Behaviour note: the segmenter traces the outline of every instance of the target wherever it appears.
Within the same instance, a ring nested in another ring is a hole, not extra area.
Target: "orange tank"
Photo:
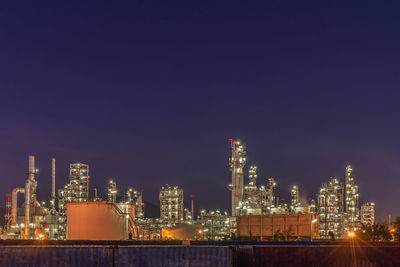
[[[130,204],[127,204],[123,212],[115,203],[95,202],[77,202],[75,203],[66,203],[67,215],[67,240],[125,240],[129,238],[129,233],[133,234],[134,224],[133,225],[134,215],[134,206]]]

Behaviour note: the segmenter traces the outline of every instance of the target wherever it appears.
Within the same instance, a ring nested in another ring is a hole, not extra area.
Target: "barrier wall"
[[[198,246],[168,246],[106,245],[67,245],[53,246],[45,245],[41,246],[35,245],[0,245],[0,266],[79,266],[85,267],[98,266],[124,266],[157,267],[178,266],[189,267],[204,266],[219,267],[232,266],[236,267],[245,266],[326,266],[361,266],[365,267],[374,266],[400,266],[400,243],[352,244],[348,243],[342,244],[332,242],[332,246],[327,242],[316,244],[290,245],[248,246],[212,246],[208,245]]]
[[[109,247],[105,246],[93,246],[89,247],[79,246],[2,246],[0,249],[0,267],[6,267],[29,266],[33,267],[46,266],[50,267],[59,266],[89,267],[96,266],[102,267],[121,266],[148,267],[161,267],[172,266],[187,267],[191,266],[198,267],[227,267],[232,266],[231,251],[230,247],[204,247],[182,246],[129,246],[123,247],[113,246]]]

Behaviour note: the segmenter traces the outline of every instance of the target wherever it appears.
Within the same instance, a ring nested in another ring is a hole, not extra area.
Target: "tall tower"
[[[30,238],[32,234],[30,230],[31,230],[31,216],[35,209],[37,201],[36,198],[36,190],[37,184],[36,177],[37,171],[35,168],[35,157],[33,156],[29,156],[29,163],[28,178],[25,183],[25,225],[25,231],[24,236],[25,240]]]
[[[374,225],[375,221],[375,205],[372,201],[372,203],[366,203],[361,206],[361,223],[367,225]]]
[[[51,168],[52,174],[52,190],[50,202],[51,214],[55,214],[56,213],[56,209],[55,205],[56,201],[55,186],[55,158],[52,158],[52,170]]]
[[[343,228],[343,205],[344,185],[338,179],[331,177],[328,183],[323,183],[318,194],[317,195],[318,213],[320,219],[319,224],[320,237],[323,239],[331,238],[329,237],[333,236],[336,238],[343,238],[345,232]]]
[[[276,207],[275,206],[276,184],[276,180],[275,182],[274,178],[269,178],[267,182],[267,209],[268,213],[270,213],[272,208]]]
[[[74,164],[70,164],[70,183],[72,191],[71,194],[73,201],[78,202],[85,202],[89,200],[89,179],[90,181],[89,172],[89,167],[87,164],[77,163],[72,163]]]
[[[296,213],[296,209],[299,205],[300,207],[299,194],[299,190],[297,185],[293,185],[291,189],[291,204],[290,208],[291,212]]]
[[[255,186],[256,184],[257,176],[258,178],[257,171],[257,167],[255,166],[250,166],[249,175],[250,185]]]
[[[132,189],[134,188],[129,188],[129,189],[126,194],[126,202],[135,205],[135,218],[143,218],[144,214],[143,209],[143,205],[142,194],[140,191],[134,190]]]
[[[115,181],[111,180],[110,180],[108,184],[107,191],[107,201],[111,203],[116,203],[117,190]]]
[[[346,226],[346,230],[356,230],[359,223],[359,197],[358,186],[355,185],[354,180],[352,176],[352,167],[347,164],[345,174],[345,200]]]
[[[66,228],[67,224],[66,217],[67,217],[65,204],[68,202],[85,202],[89,201],[89,183],[90,179],[89,172],[89,166],[86,164],[78,163],[70,164],[70,182],[58,191],[59,198],[58,199],[58,220],[59,228],[58,235],[57,239],[66,239]]]
[[[245,154],[246,156],[245,147],[237,140],[232,140],[231,138],[230,143],[231,141],[232,156],[230,159],[230,170],[232,173],[232,184],[230,185],[230,189],[232,192],[232,217],[237,215],[236,209],[243,197],[244,178],[243,169],[245,165],[246,161]]]
[[[183,206],[183,190],[177,186],[172,187],[167,185],[164,188],[163,186],[159,194],[160,206],[160,218],[166,223],[171,224],[180,223],[184,220],[183,211],[184,211]]]

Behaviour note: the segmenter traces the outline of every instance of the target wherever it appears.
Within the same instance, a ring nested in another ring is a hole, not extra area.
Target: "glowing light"
[[[356,234],[352,231],[351,231],[347,233],[348,237],[349,237],[353,238],[355,235]]]

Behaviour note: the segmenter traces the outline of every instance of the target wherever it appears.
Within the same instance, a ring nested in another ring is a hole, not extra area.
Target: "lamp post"
[[[310,223],[311,228],[310,237],[310,241],[313,241],[313,224],[317,222],[317,219],[313,219],[312,221],[311,219],[311,225]]]

